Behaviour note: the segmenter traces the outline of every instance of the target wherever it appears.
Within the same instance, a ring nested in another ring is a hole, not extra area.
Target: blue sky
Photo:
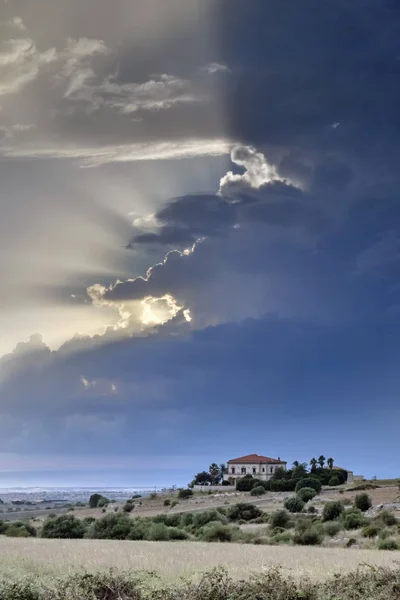
[[[0,296],[0,485],[182,485],[213,461],[222,462],[241,454],[256,453],[303,462],[320,453],[365,476],[398,476],[400,285],[399,135],[400,15],[393,1],[277,2],[270,0],[166,0],[162,2],[116,0],[112,7],[104,0],[39,0],[37,10],[24,0],[0,4],[0,272],[3,286]]]

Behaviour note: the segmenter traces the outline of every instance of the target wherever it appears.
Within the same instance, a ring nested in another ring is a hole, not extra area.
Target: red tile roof
[[[237,463],[241,464],[256,463],[279,464],[286,464],[286,462],[279,459],[271,458],[255,454],[252,454],[244,456],[238,458],[232,459],[228,461],[228,464]]]

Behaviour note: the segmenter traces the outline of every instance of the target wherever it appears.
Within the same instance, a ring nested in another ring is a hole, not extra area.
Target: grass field
[[[257,546],[238,544],[172,542],[142,542],[95,540],[51,540],[30,538],[26,539],[0,537],[0,575],[18,572],[22,575],[33,573],[47,574],[51,576],[83,569],[94,572],[102,569],[115,568],[123,570],[138,570],[153,571],[166,580],[176,579],[180,576],[191,576],[219,565],[225,566],[232,578],[246,578],[249,574],[264,572],[277,565],[281,566],[284,573],[300,576],[306,575],[314,579],[324,579],[338,572],[342,574],[354,570],[361,564],[392,567],[400,560],[400,552],[333,548],[274,546]]]

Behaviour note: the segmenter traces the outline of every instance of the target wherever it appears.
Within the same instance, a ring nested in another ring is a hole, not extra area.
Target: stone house
[[[271,479],[277,468],[282,468],[286,470],[287,462],[282,460],[278,457],[277,459],[259,455],[257,453],[248,455],[229,460],[227,463],[228,468],[227,472],[224,476],[224,479],[233,483],[247,475],[252,475],[252,477],[265,481]]]

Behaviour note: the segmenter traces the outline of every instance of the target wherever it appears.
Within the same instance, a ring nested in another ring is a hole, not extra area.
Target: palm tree
[[[318,462],[321,468],[323,468],[325,463],[325,459],[326,460],[324,456],[322,455],[318,458]]]
[[[220,473],[218,465],[216,463],[212,463],[209,467],[209,474],[211,475],[212,479],[212,483],[213,485],[217,485],[219,481],[219,473]]]
[[[299,463],[300,465],[299,461],[295,460],[293,463],[293,467],[295,468],[299,467]]]
[[[333,469],[334,462],[333,458],[328,458],[327,463],[329,469]]]
[[[219,478],[220,482],[222,482],[226,473],[228,473],[228,469],[226,465],[227,464],[221,463],[219,466]]]
[[[315,471],[316,469],[317,464],[317,460],[314,458],[313,457],[310,461],[311,471]]]

